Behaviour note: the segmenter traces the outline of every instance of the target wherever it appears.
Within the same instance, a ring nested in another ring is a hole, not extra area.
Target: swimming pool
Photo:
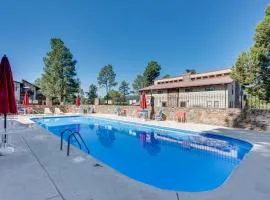
[[[215,135],[208,133],[199,133],[139,124],[106,119],[94,117],[86,117],[74,116],[72,117],[59,117],[37,118],[32,119],[39,125],[47,129],[52,133],[59,136],[62,131],[66,129],[71,129],[79,132],[90,150],[90,154],[99,160],[123,174],[138,181],[163,189],[177,191],[196,192],[212,190],[222,185],[229,176],[252,147],[251,143],[219,135]],[[79,147],[76,142],[72,141],[73,146]],[[67,141],[67,133],[63,138]],[[82,147],[82,150],[86,152],[86,148]]]

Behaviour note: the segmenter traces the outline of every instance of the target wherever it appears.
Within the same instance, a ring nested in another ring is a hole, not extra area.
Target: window
[[[207,101],[207,107],[210,108],[212,107],[212,101]]]
[[[166,107],[166,102],[163,101],[162,103],[162,107]]]
[[[205,91],[215,91],[215,88],[213,87],[209,87],[205,88]]]
[[[185,101],[181,101],[180,103],[180,107],[186,107],[186,102]]]
[[[234,86],[232,84],[232,92],[231,90],[233,96],[234,92]]]
[[[214,101],[214,108],[219,108],[219,101]]]
[[[163,90],[158,90],[158,94],[162,94],[163,92]]]
[[[192,89],[188,88],[184,90],[186,91],[184,92],[192,92]]]

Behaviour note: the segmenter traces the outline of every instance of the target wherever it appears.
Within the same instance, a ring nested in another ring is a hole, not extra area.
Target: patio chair
[[[89,108],[89,113],[91,114],[95,112],[94,110],[94,106],[90,105]]]
[[[32,107],[27,107],[26,110],[27,114],[32,114],[34,112]]]
[[[119,117],[121,114],[121,108],[120,107],[116,107],[114,111],[114,113],[118,115]]]
[[[55,108],[54,113],[58,115],[64,114],[59,108]]]
[[[17,106],[18,110],[18,114],[22,115],[26,115],[26,109],[24,108],[20,105]]]
[[[138,117],[141,118],[141,117],[145,119],[149,118],[148,117],[148,110],[144,109],[143,109],[138,113]]]
[[[51,108],[45,108],[44,110],[44,114],[47,115],[52,115],[53,114],[50,109]]]
[[[179,122],[185,123],[186,121],[186,113],[182,111],[180,111],[176,113],[178,123]]]
[[[140,116],[140,114],[142,110],[141,108],[137,108],[133,113],[133,117],[134,116],[139,118]]]
[[[163,119],[163,112],[161,109],[160,112],[159,111],[158,115],[155,116],[155,120],[160,121],[164,120]]]
[[[74,113],[74,111],[72,107],[68,107],[67,112],[70,113]]]
[[[127,114],[127,110],[125,109],[121,109],[121,113],[120,111],[121,116],[126,116]]]
[[[82,107],[81,106],[78,110],[78,114],[85,114],[86,113],[84,108]]]

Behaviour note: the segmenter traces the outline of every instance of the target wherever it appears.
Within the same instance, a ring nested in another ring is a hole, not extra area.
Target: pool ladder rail
[[[80,149],[82,149],[81,143],[83,144],[88,154],[90,154],[90,151],[85,142],[81,136],[81,134],[77,131],[73,131],[70,129],[65,129],[65,130],[61,132],[61,138],[60,149],[62,152],[63,146],[63,138],[64,134],[68,132],[69,133],[68,138],[67,155],[68,157],[70,153],[70,146],[71,138],[73,137],[76,141],[79,146]],[[78,139],[79,137],[79,141]]]

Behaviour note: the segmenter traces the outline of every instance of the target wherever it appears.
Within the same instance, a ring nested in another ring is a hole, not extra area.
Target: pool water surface
[[[131,178],[141,182],[161,189],[177,191],[196,192],[212,190],[222,185],[252,147],[250,143],[240,140],[213,134],[207,133],[200,134],[195,132],[178,130],[118,121],[93,117],[82,117],[59,117],[37,118],[32,119],[39,125],[45,128],[54,134],[60,137],[61,132],[66,129],[70,129],[79,132],[89,149],[92,156],[123,174]],[[72,145],[79,147],[75,140],[72,140]],[[68,134],[64,134],[64,139],[67,140]],[[86,148],[82,147],[82,150],[86,152]]]

